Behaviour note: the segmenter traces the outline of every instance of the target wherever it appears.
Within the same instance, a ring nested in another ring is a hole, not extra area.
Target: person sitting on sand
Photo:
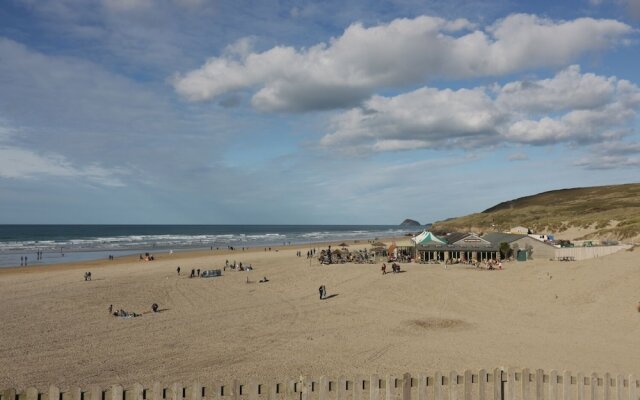
[[[260,283],[262,283],[269,282],[269,281],[266,276],[262,278],[259,282]]]
[[[157,303],[153,303],[151,307],[151,308],[154,313],[158,312],[158,305]]]

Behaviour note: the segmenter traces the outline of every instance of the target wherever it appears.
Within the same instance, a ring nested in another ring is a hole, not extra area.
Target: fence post
[[[606,400],[611,400],[610,395],[610,382],[611,378],[609,373],[605,373],[603,380],[603,390],[604,388],[603,395],[603,399]]]
[[[537,369],[536,372],[536,400],[544,400],[544,371],[541,369]]]
[[[276,382],[271,382],[268,389],[268,400],[278,400],[278,383]]]
[[[557,385],[558,381],[557,376],[557,372],[556,370],[552,370],[549,374],[549,395],[548,393],[549,400],[558,400],[558,389]]]
[[[637,385],[636,379],[634,375],[632,374],[628,376],[629,388],[629,400],[638,400]]]
[[[30,387],[25,390],[26,400],[38,400],[38,389],[34,387]]]
[[[502,375],[502,370],[499,368],[495,368],[493,373],[494,383],[494,400],[504,400],[503,398],[502,383],[503,382]]]
[[[428,396],[427,395],[427,375],[421,372],[418,376],[417,396],[417,400],[427,400]]]
[[[258,398],[258,384],[255,379],[251,379],[248,385],[248,400],[257,400]],[[195,400],[200,400],[198,399],[192,399]]]
[[[529,397],[530,374],[530,373],[529,369],[524,368],[522,371],[521,390],[522,400],[530,400]]]
[[[2,394],[4,400],[15,400],[16,398],[16,390],[14,389],[5,389]],[[56,392],[58,393],[58,397],[55,398],[55,400],[59,400],[59,390]]]
[[[510,367],[509,369],[508,367],[507,378],[507,393],[506,400],[515,400],[516,386],[516,372],[514,368]]]
[[[481,369],[478,374],[478,400],[486,400],[486,386],[488,377],[487,373],[485,369]]]
[[[411,381],[412,379],[410,374],[406,372],[403,376],[402,396],[402,400],[411,400]]]
[[[598,377],[596,373],[592,373],[591,378],[591,396],[590,400],[597,400]]]
[[[81,400],[81,396],[82,396],[80,387],[74,386],[69,390],[71,400]]]
[[[395,381],[395,377],[391,375],[387,375],[385,391],[386,391],[386,400],[395,400],[396,394]]]
[[[378,375],[374,374],[370,376],[369,395],[369,400],[380,400],[380,380]],[[326,399],[319,399],[322,400],[328,400]]]
[[[138,383],[135,383],[132,388],[131,390],[132,394],[132,399],[127,398],[127,400],[143,400],[143,391],[144,389],[142,385]]]
[[[60,391],[58,387],[54,386],[50,386],[48,392],[48,400],[60,400]],[[5,393],[5,399],[8,400],[8,399],[13,400],[15,397],[15,391],[13,391],[13,397],[9,396]]]
[[[112,385],[111,390],[111,399],[109,400],[123,400],[123,396],[124,392],[123,387],[120,385]]]
[[[457,400],[457,379],[458,375],[456,371],[450,371],[449,376],[449,383],[448,381],[449,389],[449,400]]]
[[[102,392],[101,388],[97,385],[93,384],[95,385],[90,385],[89,391],[90,395],[89,396],[89,400],[102,400]]]
[[[236,379],[234,379],[232,383],[231,394],[231,400],[238,400],[240,395],[240,384],[238,380]]]
[[[464,400],[472,400],[472,372],[468,369],[464,371]]]
[[[441,373],[442,372],[437,371],[435,374],[435,378],[434,379],[435,383],[434,388],[434,400],[443,400],[442,390],[443,382],[443,377]]]
[[[347,396],[346,395],[346,381],[347,383],[346,377],[342,375],[338,377],[337,387],[336,398],[338,400],[346,400]]]
[[[571,375],[570,371],[565,370],[563,373],[563,400],[571,400]]]
[[[353,400],[364,400],[364,388],[363,390],[365,378],[359,375],[354,378],[353,391],[353,397],[352,395]]]
[[[319,400],[328,400],[329,398],[329,380],[327,376],[324,375],[320,377],[319,384]]]
[[[623,400],[622,393],[624,389],[624,380],[622,376],[623,375],[618,374],[616,378],[616,400]]]
[[[161,382],[155,382],[152,384],[151,395],[151,399],[149,400],[163,400],[163,388],[160,383]],[[94,400],[102,400],[100,399],[91,399]]]
[[[285,396],[286,400],[298,400],[295,395],[295,386],[296,380],[288,380],[286,383]]]
[[[578,372],[577,377],[577,400],[585,400],[585,378],[584,373],[580,372]]]

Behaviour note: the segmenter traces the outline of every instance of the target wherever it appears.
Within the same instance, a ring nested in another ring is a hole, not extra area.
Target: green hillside
[[[584,238],[607,238],[626,239],[640,236],[640,183],[630,184],[555,190],[504,202],[482,212],[435,223],[431,230],[440,231],[488,231],[492,230],[505,231],[516,226],[528,227],[536,232],[562,232],[572,227],[587,229],[591,228],[595,232],[587,234]]]

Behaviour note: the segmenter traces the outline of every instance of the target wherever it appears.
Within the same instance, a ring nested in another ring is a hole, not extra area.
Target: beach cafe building
[[[413,238],[416,245],[416,255],[418,260],[422,262],[437,261],[459,260],[461,262],[472,260],[482,261],[491,259],[498,260],[501,258],[500,251],[500,243],[505,242],[510,243],[522,238],[524,235],[510,235],[490,233],[480,236],[474,233],[463,233],[457,232],[451,233],[445,236],[439,237],[426,231]]]

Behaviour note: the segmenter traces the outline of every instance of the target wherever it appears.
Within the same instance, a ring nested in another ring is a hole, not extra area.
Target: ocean
[[[399,236],[419,231],[421,227],[404,227],[396,225],[0,225],[0,267],[19,266],[21,262],[21,257],[27,257],[27,265],[37,265],[101,259],[112,255],[116,257],[125,255],[149,252],[157,253],[232,246],[237,247],[259,247],[289,244],[301,244],[325,241],[364,240],[379,237]],[[37,260],[36,253],[42,251],[42,259]]]

